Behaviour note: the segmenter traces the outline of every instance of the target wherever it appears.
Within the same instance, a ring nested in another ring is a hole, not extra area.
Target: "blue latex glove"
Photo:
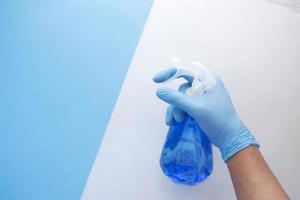
[[[167,110],[166,119],[166,124],[171,125],[174,120],[181,122],[187,113],[194,118],[201,128],[207,135],[211,142],[221,150],[222,157],[225,162],[236,153],[250,145],[259,146],[254,137],[246,126],[242,122],[236,112],[229,94],[220,78],[216,76],[216,84],[210,89],[200,96],[191,96],[184,94],[185,90],[190,87],[193,77],[183,76],[188,82],[183,84],[179,87],[179,91],[167,88],[159,88],[156,93],[160,99],[170,104]],[[163,82],[173,76],[176,72],[177,68],[170,68],[163,71],[154,76],[153,80],[157,83]]]

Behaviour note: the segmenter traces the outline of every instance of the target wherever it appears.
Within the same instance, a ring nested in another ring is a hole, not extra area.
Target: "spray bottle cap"
[[[187,64],[183,63],[181,59],[177,57],[173,57],[171,61],[173,66],[175,66],[177,69],[176,73],[171,77],[167,80],[164,82],[168,82],[173,80],[179,77],[186,76],[184,75],[193,77],[193,79],[191,87],[186,90],[186,94],[193,96],[201,95],[202,94],[209,89],[213,87],[216,81],[214,76],[212,72],[206,67],[203,65],[199,63],[194,61],[190,63]]]

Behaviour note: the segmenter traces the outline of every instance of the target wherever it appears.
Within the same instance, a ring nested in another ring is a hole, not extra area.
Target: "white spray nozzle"
[[[194,77],[193,78],[192,85],[191,87],[187,89],[186,94],[194,96],[199,95],[200,95],[212,87],[215,83],[216,82],[214,76],[210,70],[208,68],[201,64],[195,61],[187,64],[184,64],[180,58],[176,57],[175,57],[170,61],[172,61],[172,65],[176,67],[177,69],[176,73],[171,77],[167,80],[164,82],[168,82],[173,80],[179,77],[186,76]]]

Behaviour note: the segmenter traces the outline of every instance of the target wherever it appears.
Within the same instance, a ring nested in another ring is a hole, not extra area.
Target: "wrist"
[[[225,162],[236,153],[249,146],[252,145],[259,147],[259,145],[256,141],[255,137],[252,135],[250,131],[243,123],[239,118],[239,117],[235,115],[231,118],[222,132],[221,131],[220,137],[221,135],[220,141],[219,141],[217,146],[218,146],[222,155],[222,157]]]

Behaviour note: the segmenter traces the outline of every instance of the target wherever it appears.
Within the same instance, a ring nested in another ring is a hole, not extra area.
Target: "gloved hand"
[[[246,126],[243,124],[235,110],[230,97],[221,79],[216,76],[216,84],[200,96],[191,96],[184,94],[185,90],[190,87],[193,77],[183,76],[188,82],[183,84],[179,87],[179,91],[167,88],[159,88],[156,93],[160,99],[170,104],[167,110],[166,119],[167,125],[171,125],[174,119],[178,122],[182,122],[187,112],[191,116],[192,116],[206,134],[213,144],[219,148],[221,152],[223,160],[226,162],[231,156],[250,145],[259,146],[254,137]],[[177,68],[170,68],[155,75],[153,79],[155,83],[161,83],[173,76],[176,72]]]

